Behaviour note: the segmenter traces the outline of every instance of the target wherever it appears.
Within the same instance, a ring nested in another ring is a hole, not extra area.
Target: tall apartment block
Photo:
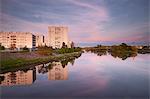
[[[30,48],[31,49],[36,47],[36,42],[35,35],[31,34],[33,33],[25,32],[0,32],[0,44],[6,48],[14,48],[15,50],[15,48],[19,49],[25,47]]]
[[[46,45],[51,46],[54,48],[61,48],[63,43],[63,42],[69,47],[68,31],[68,27],[60,26],[49,26],[48,29],[48,41],[47,39],[48,43],[48,44]]]

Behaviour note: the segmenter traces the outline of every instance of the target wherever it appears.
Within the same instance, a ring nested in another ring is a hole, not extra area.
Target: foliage
[[[81,53],[75,52],[77,53],[72,53],[66,54],[55,56],[40,57],[30,59],[24,58],[15,58],[17,57],[10,58],[6,58],[2,60],[0,60],[0,69],[3,70],[9,70],[13,68],[23,67],[33,65],[45,63],[52,61],[50,62],[55,61],[62,61],[66,60],[73,59],[77,58],[81,56]],[[65,62],[64,64],[66,64]]]
[[[113,57],[118,57],[123,59],[121,60],[124,60],[128,57],[135,57],[137,54],[137,48],[133,46],[130,46],[124,43],[121,44],[117,46],[115,45],[111,47],[111,51],[110,52]]]
[[[71,48],[74,48],[75,47],[74,42],[71,42]]]
[[[138,53],[143,54],[145,54],[150,53],[150,46],[143,46],[142,49],[138,49]]]
[[[24,51],[29,51],[29,47],[28,49],[27,46],[26,46],[21,49]]]
[[[0,50],[5,50],[5,47],[4,46],[0,46]]]
[[[68,53],[77,52],[81,51],[81,48],[77,47],[78,48],[65,48],[57,49],[56,48],[55,53],[60,54]]]
[[[5,50],[5,47],[0,44],[0,50]]]
[[[40,55],[47,56],[48,55],[52,55],[53,51],[52,47],[49,47],[45,46],[43,47],[38,47],[38,50],[36,52]]]
[[[65,42],[62,43],[62,48],[67,48],[67,44],[66,46]]]
[[[93,53],[97,54],[99,56],[108,54],[106,53],[108,52],[114,57],[118,57],[122,59],[123,60],[124,60],[129,57],[135,57],[137,55],[137,51],[138,51],[136,47],[134,46],[130,46],[125,43],[123,43],[119,45],[108,46],[96,45],[98,46],[94,47],[85,48],[86,51],[91,51]]]

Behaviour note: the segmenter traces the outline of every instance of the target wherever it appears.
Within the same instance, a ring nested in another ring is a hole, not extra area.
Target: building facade
[[[68,48],[72,48],[71,47],[72,42],[70,40],[69,42],[68,33],[68,27],[62,26],[49,26],[48,29],[48,33],[46,37],[44,35],[40,34],[36,34],[36,35],[29,32],[0,32],[0,44],[6,48],[18,49],[26,47],[32,49],[39,46],[45,46],[45,45],[50,47],[57,48],[62,48],[63,44],[64,45],[63,43],[65,43],[65,47],[66,45]]]
[[[63,43],[63,42],[68,46],[69,46],[68,31],[68,27],[60,26],[49,26],[48,29],[48,38],[47,42],[48,40],[47,45],[52,47],[55,48],[61,48]]]
[[[34,48],[36,46],[36,42],[35,35],[31,34],[33,33],[27,32],[0,32],[0,44],[6,48],[11,48],[15,49],[15,48],[19,49],[25,47],[30,48]]]
[[[39,34],[35,35],[36,37],[36,47],[43,46],[47,45],[46,44],[46,40],[44,35]]]

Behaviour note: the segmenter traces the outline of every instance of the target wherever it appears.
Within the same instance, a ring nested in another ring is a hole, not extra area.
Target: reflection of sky
[[[148,41],[148,21],[149,23],[148,16],[148,1],[150,0],[43,0],[1,0],[1,10],[0,14],[2,19],[0,23],[1,26],[0,30],[9,31],[23,31],[40,32],[45,34],[48,30],[47,26],[50,25],[57,25],[59,24],[68,25],[70,29],[69,36],[70,34],[71,39],[77,43],[80,42],[88,42],[111,41],[117,41],[115,42],[125,41],[129,42],[134,41]]]
[[[144,59],[150,56],[146,55],[139,55],[133,59],[132,57],[125,60],[122,60],[117,58],[113,58],[113,57],[109,55],[105,56],[98,56],[94,54],[86,53],[87,54],[83,54],[80,58],[76,60],[74,65],[69,64],[68,67],[69,70],[68,75],[68,80],[62,80],[56,81],[52,80],[52,81],[48,80],[47,76],[44,78],[42,74],[38,74],[37,80],[32,85],[28,86],[17,86],[10,88],[12,87],[3,87],[2,93],[6,93],[2,95],[13,96],[42,96],[89,96],[93,97],[94,96],[115,97],[136,97],[140,96],[144,99],[143,95],[148,97],[148,73],[149,71],[147,62],[149,61]]]

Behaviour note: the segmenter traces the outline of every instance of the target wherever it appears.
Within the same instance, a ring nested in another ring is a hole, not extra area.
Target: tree
[[[5,50],[5,47],[1,45],[1,42],[0,44],[0,50]]]
[[[67,48],[67,44],[66,46],[65,42],[62,43],[62,48]]]
[[[121,45],[122,47],[126,47],[129,46],[125,43],[122,43]]]
[[[76,47],[74,46],[74,42],[71,43],[71,48],[72,48]]]
[[[101,45],[97,45],[98,48],[103,46]]]
[[[25,51],[29,51],[29,50],[26,45],[25,47],[23,47],[24,52]]]

